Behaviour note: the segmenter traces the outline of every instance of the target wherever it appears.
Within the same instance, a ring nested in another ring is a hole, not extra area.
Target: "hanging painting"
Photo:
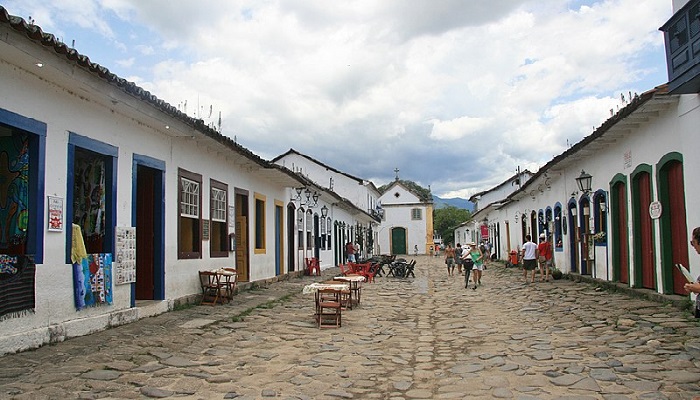
[[[100,253],[98,254],[89,254],[84,258],[73,264],[73,272],[75,296],[75,305],[77,310],[101,304],[112,304],[112,253]]]

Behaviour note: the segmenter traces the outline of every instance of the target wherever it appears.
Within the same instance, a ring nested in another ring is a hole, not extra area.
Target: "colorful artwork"
[[[73,271],[75,295],[75,305],[77,310],[101,304],[112,304],[112,253],[101,253],[99,254],[90,254],[80,262],[73,264]]]
[[[90,242],[95,237],[104,237],[105,233],[105,165],[104,160],[96,157],[76,157],[75,163],[74,188],[73,222],[79,225],[86,238],[86,242]]]
[[[28,257],[21,255],[14,255],[0,254],[0,321],[10,318],[20,317],[25,315],[34,311],[35,303],[35,266]]]
[[[28,221],[29,173],[28,135],[14,133],[10,136],[0,137],[0,250],[12,253],[23,253],[26,242]]]

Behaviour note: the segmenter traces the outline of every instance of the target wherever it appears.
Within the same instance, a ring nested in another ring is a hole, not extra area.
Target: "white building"
[[[398,178],[386,188],[379,200],[384,211],[384,216],[379,228],[378,240],[380,252],[384,254],[401,255],[412,254],[431,254],[431,248],[434,252],[433,223],[433,206],[432,199],[423,199],[400,182]]]
[[[544,232],[554,244],[556,265],[564,272],[586,275],[602,280],[618,282],[637,288],[649,289],[659,293],[685,295],[684,278],[673,266],[677,263],[691,266],[691,276],[700,276],[699,264],[693,261],[697,256],[688,244],[692,229],[700,225],[700,216],[689,208],[700,193],[700,185],[691,172],[700,168],[700,158],[695,150],[699,147],[700,105],[700,31],[697,19],[700,0],[674,2],[674,15],[661,29],[665,35],[669,82],[639,95],[627,96],[621,109],[592,133],[545,165],[519,189],[488,209],[481,210],[477,218],[486,222],[490,232],[499,232],[502,260],[507,256],[506,251],[511,245],[519,246],[529,234],[535,239]]]
[[[33,347],[125,323],[172,309],[177,302],[194,300],[201,293],[198,270],[235,266],[242,283],[271,279],[299,269],[285,238],[297,232],[286,216],[290,188],[302,185],[300,176],[260,158],[196,118],[192,118],[130,82],[123,80],[24,20],[9,16],[0,6],[0,182],[0,276],[0,354]],[[78,241],[82,237],[88,256],[84,257]],[[28,256],[34,263],[21,263]]]
[[[274,158],[273,162],[308,179],[329,196],[321,196],[322,201],[327,202],[329,208],[327,221],[332,221],[334,246],[331,254],[320,254],[322,268],[335,266],[345,262],[344,245],[350,241],[358,243],[360,251],[360,258],[367,258],[377,253],[375,248],[377,227],[379,221],[380,209],[378,201],[379,193],[373,183],[340,171],[311,157],[291,149],[285,153]],[[306,188],[298,188],[304,192]]]
[[[554,243],[556,266],[565,272],[585,275],[669,294],[684,294],[683,279],[674,267],[675,263],[692,264],[689,244],[690,229],[700,225],[700,217],[686,211],[693,198],[700,194],[700,187],[694,179],[688,179],[688,172],[700,167],[700,161],[694,151],[685,151],[698,147],[697,125],[700,120],[700,98],[696,95],[671,95],[665,85],[633,98],[631,102],[590,135],[545,165],[519,190],[508,196],[502,203],[479,217],[488,221],[489,230],[500,232],[501,259],[506,257],[507,243],[519,247],[529,234],[536,240],[540,233],[546,233]],[[577,185],[577,178],[590,177],[591,190],[581,190]],[[693,267],[692,274],[699,275],[700,269]]]

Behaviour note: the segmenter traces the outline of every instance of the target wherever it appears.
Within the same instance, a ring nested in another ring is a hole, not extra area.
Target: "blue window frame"
[[[0,252],[20,252],[31,256],[36,264],[43,264],[45,197],[44,181],[45,171],[45,148],[47,124],[0,108],[0,162],[1,175],[5,177],[0,193],[5,208],[0,211],[3,215],[0,227],[3,236],[0,240]]]
[[[114,229],[116,225],[116,192],[118,148],[113,146],[69,131],[67,166],[66,215],[66,224],[74,222],[81,226],[88,253],[114,253]],[[72,229],[66,229],[66,263],[71,263],[70,259],[72,238]]]

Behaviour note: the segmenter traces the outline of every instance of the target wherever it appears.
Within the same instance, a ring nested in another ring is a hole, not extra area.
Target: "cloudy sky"
[[[640,93],[667,82],[662,33],[657,29],[672,16],[672,0],[347,0],[179,0],[0,0],[9,13],[30,19],[84,55],[194,116],[211,122],[222,116],[221,132],[268,160],[292,148],[352,175],[373,181],[378,186],[393,180],[396,167],[402,179],[414,180],[442,197],[465,197],[496,185],[514,173],[517,167],[534,171],[594,130],[623,104],[621,95]]]

